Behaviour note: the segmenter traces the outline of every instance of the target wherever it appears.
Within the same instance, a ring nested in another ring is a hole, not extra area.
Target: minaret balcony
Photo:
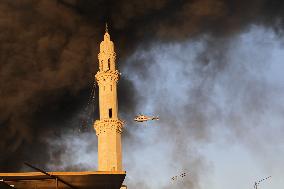
[[[98,137],[101,133],[109,131],[115,131],[120,134],[121,132],[122,134],[122,130],[124,123],[124,121],[117,119],[104,119],[102,120],[96,120],[94,124],[94,127],[96,131],[96,135],[97,133]]]
[[[99,85],[102,83],[106,82],[107,81],[111,81],[118,82],[120,74],[118,70],[112,71],[113,70],[108,70],[106,71],[98,71],[96,75],[95,76],[96,79]]]

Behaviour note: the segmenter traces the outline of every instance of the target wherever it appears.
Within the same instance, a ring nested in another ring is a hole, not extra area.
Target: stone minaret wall
[[[122,171],[122,162],[121,139],[121,134],[123,126],[123,122],[118,119],[117,87],[117,83],[120,75],[115,65],[116,55],[114,51],[114,45],[110,38],[107,29],[103,40],[100,45],[100,53],[98,54],[99,64],[99,70],[95,76],[99,87],[99,100],[100,120],[96,120],[94,126],[96,133],[98,137],[98,171]]]

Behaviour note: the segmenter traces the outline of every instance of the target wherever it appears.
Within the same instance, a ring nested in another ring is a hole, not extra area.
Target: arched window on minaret
[[[110,70],[110,58],[108,58],[108,70]]]
[[[112,118],[112,108],[110,108],[109,111],[109,118]]]

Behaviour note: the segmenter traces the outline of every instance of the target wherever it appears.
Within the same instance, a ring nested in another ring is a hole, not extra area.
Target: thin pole
[[[64,184],[73,189],[76,189],[76,187],[75,187],[63,180],[54,175],[52,175],[44,171],[29,164],[25,162],[24,164],[42,173],[48,176],[53,179],[58,179],[58,181],[62,182]]]
[[[255,182],[254,187],[256,189],[257,189],[257,182]]]
[[[6,186],[10,188],[15,189],[14,185],[13,187],[4,181],[4,179],[1,179],[0,182],[1,183]]]
[[[56,189],[58,189],[58,178],[56,178]]]

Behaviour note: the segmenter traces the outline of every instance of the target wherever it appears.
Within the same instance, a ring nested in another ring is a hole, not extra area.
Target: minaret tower
[[[95,120],[94,127],[96,131],[96,135],[98,136],[98,171],[122,171],[122,162],[121,139],[121,134],[123,126],[123,122],[118,119],[117,87],[117,83],[119,78],[120,73],[116,69],[115,61],[116,59],[116,55],[114,51],[114,45],[110,38],[109,32],[106,24],[106,31],[104,35],[104,40],[100,44],[100,53],[98,54],[99,64],[99,70],[95,76],[97,82],[99,87],[99,100],[100,120]]]

